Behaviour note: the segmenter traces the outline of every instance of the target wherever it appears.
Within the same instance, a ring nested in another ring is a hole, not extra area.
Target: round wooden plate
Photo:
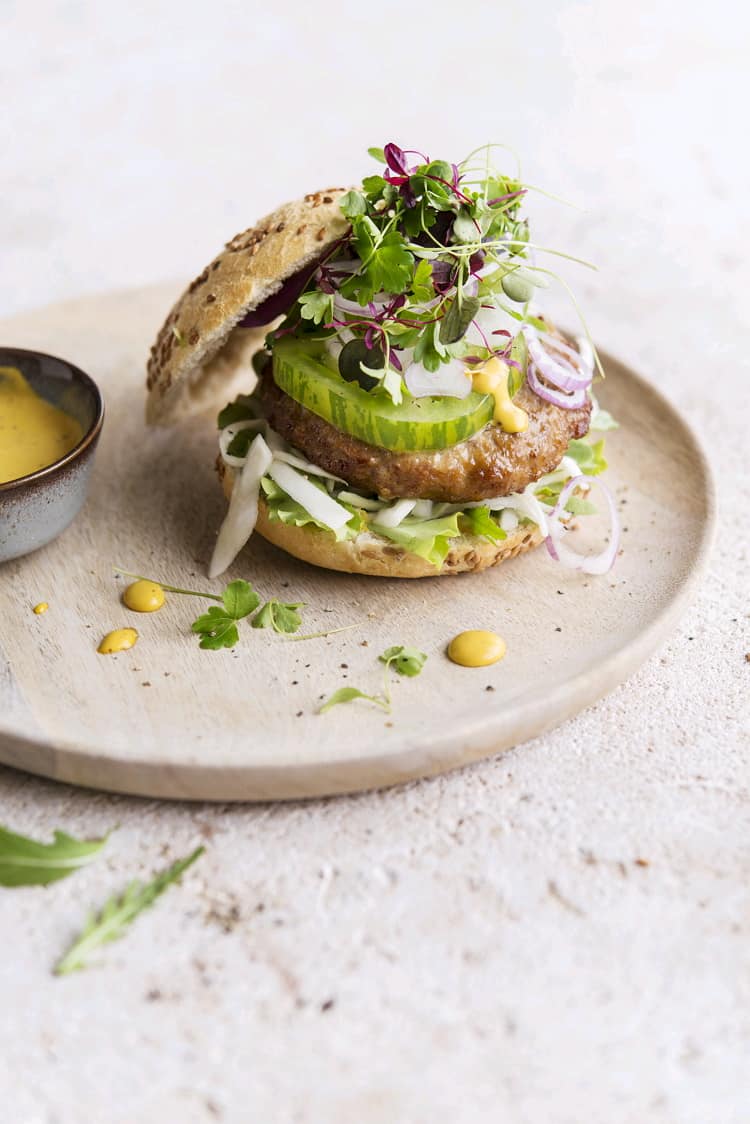
[[[177,431],[146,431],[143,422],[143,382],[146,351],[177,289],[161,286],[50,307],[0,324],[0,343],[49,351],[67,357],[96,378],[105,394],[107,414],[89,501],[81,516],[59,540],[30,557],[0,567],[0,759],[7,764],[72,783],[134,794],[212,800],[258,800],[316,796],[388,785],[446,770],[515,745],[576,714],[625,679],[673,628],[705,566],[713,531],[714,503],[711,478],[697,439],[681,417],[650,385],[610,356],[601,400],[622,425],[608,437],[609,483],[619,502],[624,527],[622,552],[612,573],[599,579],[573,573],[552,562],[544,547],[483,574],[405,582],[334,574],[309,567],[254,539],[226,577],[247,577],[264,596],[306,602],[304,630],[309,633],[356,623],[356,629],[327,638],[296,642],[246,626],[236,650],[201,651],[188,625],[206,603],[174,596],[157,615],[137,615],[122,607],[114,565],[181,586],[218,590],[222,583],[208,583],[204,572],[225,505],[213,469],[216,437],[212,422],[201,418]],[[394,681],[392,715],[357,701],[318,716],[320,700],[345,684],[376,694],[383,681],[377,654],[396,643],[418,646],[430,656],[420,677]],[[445,644],[456,632],[469,627],[493,627],[508,641],[504,662],[482,670],[459,669],[445,658]],[[141,639],[132,651],[103,658],[95,650],[105,631],[127,625],[138,627]],[[45,616],[33,616],[32,606],[43,599],[51,606]]]

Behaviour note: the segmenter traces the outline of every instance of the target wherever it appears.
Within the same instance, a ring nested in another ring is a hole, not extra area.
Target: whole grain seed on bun
[[[157,425],[169,425],[224,403],[240,390],[250,390],[255,380],[251,365],[252,356],[262,345],[266,330],[264,323],[242,328],[239,323],[282,290],[283,285],[324,255],[347,231],[349,226],[338,205],[344,188],[329,188],[284,205],[227,243],[224,250],[194,279],[170,311],[153,344],[147,366],[147,422]],[[278,315],[270,305],[267,323]]]

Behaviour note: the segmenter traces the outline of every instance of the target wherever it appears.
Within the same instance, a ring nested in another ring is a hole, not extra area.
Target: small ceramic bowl
[[[0,563],[22,556],[51,542],[71,523],[81,508],[86,497],[90,472],[103,422],[104,406],[100,391],[91,378],[67,361],[35,351],[0,347],[0,367],[17,367],[39,395],[76,419],[83,428],[84,436],[78,444],[62,458],[28,475],[0,484]]]

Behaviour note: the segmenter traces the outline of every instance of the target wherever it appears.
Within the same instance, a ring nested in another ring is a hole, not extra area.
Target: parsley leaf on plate
[[[399,645],[390,647],[379,656],[379,660],[385,664],[387,668],[392,667],[398,674],[413,677],[420,673],[427,659],[427,654],[413,647]]]
[[[158,582],[162,589],[173,593],[204,598],[219,602],[197,618],[191,625],[192,631],[201,636],[200,648],[211,650],[234,647],[239,641],[237,622],[251,615],[260,606],[251,623],[253,628],[272,628],[277,634],[291,634],[297,632],[301,624],[301,618],[298,610],[304,606],[304,602],[286,603],[274,598],[261,605],[260,596],[247,581],[239,579],[229,583],[220,595],[204,591],[191,590]],[[330,635],[357,626],[353,625],[297,638],[304,639]],[[114,568],[124,575],[143,580],[152,580],[119,568]],[[234,440],[244,437],[248,431],[240,431]]]
[[[259,596],[248,582],[240,579],[228,583],[221,595],[227,613],[235,619],[241,619],[250,614],[258,605],[260,600]]]
[[[213,606],[194,621],[191,627],[193,631],[201,635],[200,648],[218,651],[223,647],[233,648],[239,641],[237,622],[252,613],[259,606],[260,598],[247,581],[239,579],[228,584],[221,596],[223,607]]]
[[[301,617],[298,611],[305,603],[284,603],[273,597],[262,606],[251,622],[253,628],[271,628],[276,632],[281,634],[297,632],[301,624]]]
[[[52,843],[41,843],[0,826],[0,885],[8,887],[35,885],[46,885],[63,878],[92,861],[106,844],[108,836],[96,840],[80,841],[61,831],[56,829]]]
[[[218,650],[224,647],[232,648],[240,641],[235,619],[218,607],[214,606],[197,618],[191,625],[192,631],[201,635],[200,648],[207,650]]]
[[[124,936],[128,926],[171,885],[179,880],[181,876],[205,851],[201,845],[185,858],[179,860],[155,876],[153,880],[145,885],[137,881],[132,882],[120,896],[114,895],[107,901],[99,913],[91,912],[82,931],[55,967],[55,974],[63,975],[86,967],[89,955],[96,949],[105,944]]]

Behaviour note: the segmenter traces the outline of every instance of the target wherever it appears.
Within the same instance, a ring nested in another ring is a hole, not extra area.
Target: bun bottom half
[[[520,525],[501,542],[493,543],[479,536],[466,535],[450,540],[451,548],[440,570],[424,559],[407,551],[394,542],[371,532],[360,533],[356,538],[337,542],[331,533],[312,526],[297,527],[270,519],[268,506],[261,496],[255,531],[268,541],[296,558],[322,568],[340,572],[390,578],[415,578],[449,576],[461,573],[479,572],[538,546],[543,538],[537,526],[529,523]],[[231,494],[235,474],[221,465],[220,472],[223,489],[228,499]]]

